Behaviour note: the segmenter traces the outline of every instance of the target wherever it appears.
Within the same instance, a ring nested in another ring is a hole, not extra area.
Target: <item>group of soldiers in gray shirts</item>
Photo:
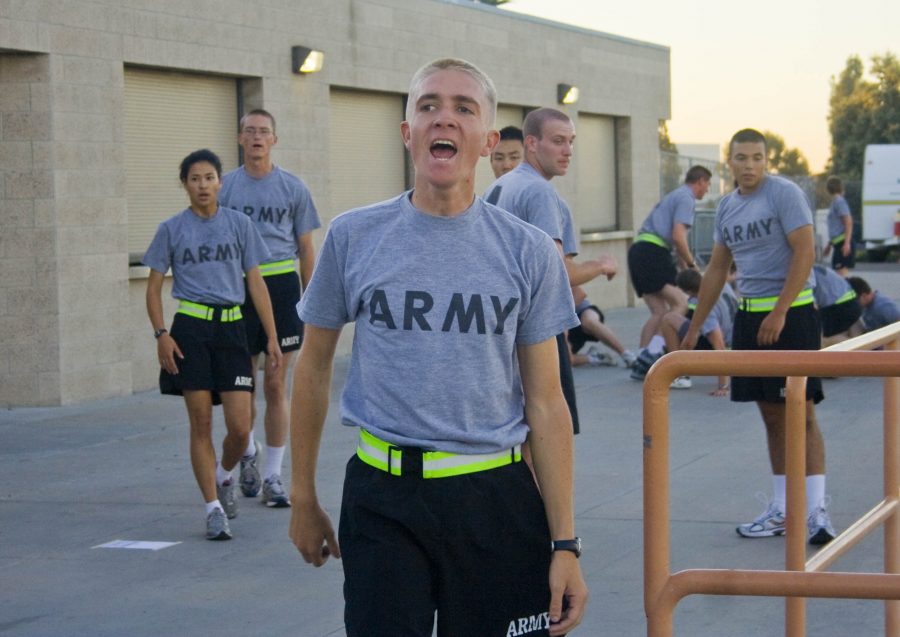
[[[305,561],[319,567],[333,555],[343,561],[346,630],[349,636],[431,635],[436,621],[439,635],[564,635],[580,623],[589,594],[577,562],[583,548],[574,525],[572,447],[578,424],[565,333],[579,326],[571,289],[599,276],[614,277],[618,266],[612,257],[579,260],[572,213],[549,181],[567,173],[576,132],[570,117],[551,107],[530,112],[523,123],[521,163],[498,178],[481,199],[473,190],[476,164],[503,146],[493,125],[498,97],[489,77],[464,60],[444,59],[427,64],[414,75],[400,133],[415,168],[414,187],[392,199],[341,214],[331,222],[317,261],[309,234],[320,222],[308,191],[300,180],[271,163],[276,121],[264,110],[243,116],[239,136],[245,165],[222,177],[219,159],[209,151],[194,152],[182,161],[181,178],[192,205],[161,225],[143,261],[151,268],[146,304],[158,343],[162,391],[183,395],[191,424],[191,460],[207,509],[207,538],[230,539],[236,488],[272,507],[292,507],[288,534]],[[734,135],[728,157],[738,187],[718,205],[714,248],[680,346],[693,348],[736,260],[741,299],[734,326],[735,349],[819,349],[819,321],[814,302],[812,212],[796,185],[766,173],[766,138],[749,128]],[[360,429],[357,447],[346,468],[339,534],[317,498],[316,466],[330,394],[332,363],[343,324],[355,323],[350,365],[340,404],[341,423]],[[731,399],[757,402],[767,431],[777,493],[764,515],[737,528],[747,538],[784,533],[783,464],[783,378],[734,378]],[[824,447],[812,406],[822,398],[820,382],[810,378],[807,411],[810,541],[823,544],[835,535],[825,509]],[[684,267],[696,267],[681,232],[692,222],[672,205],[668,231],[654,224],[639,234],[638,249],[675,247]],[[266,454],[260,473],[260,448],[251,433],[257,356],[265,354]],[[171,267],[178,310],[169,333],[162,314],[163,275]],[[227,433],[218,462],[211,438],[212,405],[223,404]],[[280,480],[290,424],[291,497]],[[701,188],[687,187],[692,206],[709,184],[708,172]],[[647,259],[628,259],[633,281]],[[290,402],[285,387],[288,369],[295,369]]]

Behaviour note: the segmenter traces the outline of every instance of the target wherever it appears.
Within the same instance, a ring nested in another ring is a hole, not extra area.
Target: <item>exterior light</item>
[[[291,50],[292,64],[292,69],[293,73],[303,75],[317,72],[322,69],[324,61],[324,53],[304,46],[293,46]]]
[[[561,83],[557,85],[557,99],[559,104],[573,104],[578,101],[579,93],[579,89],[575,86]]]

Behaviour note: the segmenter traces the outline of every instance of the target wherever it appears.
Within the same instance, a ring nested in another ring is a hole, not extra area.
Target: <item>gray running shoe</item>
[[[808,534],[808,540],[811,545],[822,545],[826,544],[835,538],[836,533],[831,523],[830,518],[824,506],[819,506],[809,516],[807,520]]]
[[[224,509],[227,518],[232,519],[236,517],[237,513],[237,506],[235,498],[235,486],[232,478],[225,484],[221,485],[217,485],[216,490],[218,499]]]
[[[240,461],[240,468],[239,481],[242,494],[247,497],[255,497],[259,494],[261,486],[261,477],[258,468],[259,451],[260,449],[258,441],[254,440],[254,446],[255,450],[253,455],[248,457],[242,457]]]
[[[222,509],[216,508],[207,516],[206,523],[206,539],[216,541],[233,539],[226,516]]]
[[[664,352],[653,354],[646,349],[641,350],[631,368],[631,372],[630,377],[635,380],[643,380],[650,368],[657,360],[663,356]]]
[[[290,502],[287,495],[284,490],[280,475],[276,474],[263,482],[262,493],[262,501],[267,507],[278,508],[291,507]]]
[[[768,504],[767,508],[761,515],[751,522],[739,525],[736,529],[736,532],[743,537],[752,538],[768,537],[784,535],[785,531],[785,514],[777,508],[773,502]]]
[[[621,355],[620,355],[624,363],[626,368],[631,368],[635,363],[638,357],[632,351],[628,350],[624,350]]]

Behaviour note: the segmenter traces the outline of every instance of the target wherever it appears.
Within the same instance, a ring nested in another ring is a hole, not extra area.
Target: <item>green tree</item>
[[[799,149],[787,147],[783,137],[770,131],[763,131],[767,145],[767,162],[769,171],[786,176],[808,176],[810,172],[807,159]]]
[[[660,153],[660,194],[662,195],[678,187],[683,177],[676,144],[670,139],[667,127],[667,122],[664,120],[659,120],[658,134]]]
[[[870,70],[871,80],[866,79],[864,65],[857,55],[849,57],[845,67],[838,76],[831,79],[830,109],[828,119],[832,139],[829,172],[842,176],[846,180],[861,180],[865,147],[869,144],[900,143],[900,62],[894,54],[888,52],[883,55],[872,56]]]

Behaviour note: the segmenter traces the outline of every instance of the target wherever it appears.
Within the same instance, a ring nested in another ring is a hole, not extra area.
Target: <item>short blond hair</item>
[[[424,81],[434,73],[445,70],[459,71],[467,74],[471,77],[480,85],[488,107],[487,112],[483,114],[487,127],[492,128],[496,118],[497,100],[497,94],[496,89],[492,81],[486,74],[473,64],[461,59],[453,58],[442,58],[431,62],[420,68],[413,76],[410,83],[405,119],[410,121]]]

